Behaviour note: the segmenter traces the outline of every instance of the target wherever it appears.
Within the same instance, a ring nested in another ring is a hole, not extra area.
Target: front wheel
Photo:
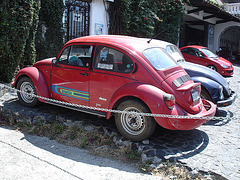
[[[217,68],[213,65],[210,65],[208,66],[207,67],[217,72]]]
[[[36,95],[36,90],[34,85],[31,79],[27,77],[24,77],[20,79],[17,84],[17,88],[19,91],[17,93],[20,103],[24,105],[29,107],[33,107],[37,105],[39,103],[38,98],[32,95]]]
[[[133,141],[140,141],[145,139],[151,136],[155,130],[156,126],[156,123],[153,117],[147,116],[143,116],[135,113],[148,113],[150,112],[146,105],[139,101],[135,100],[127,100],[122,103],[118,106],[117,110],[129,112],[131,113],[117,113],[115,116],[115,123],[120,133],[126,138]]]

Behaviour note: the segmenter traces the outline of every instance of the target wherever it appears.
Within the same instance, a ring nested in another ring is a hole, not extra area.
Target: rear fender
[[[198,82],[201,83],[202,86],[207,90],[213,101],[214,102],[216,103],[218,100],[220,95],[221,89],[221,85],[215,81],[212,80],[208,78],[202,77],[191,77],[194,82]]]
[[[34,84],[35,86],[37,95],[40,96],[47,98],[51,97],[50,96],[49,89],[46,81],[44,76],[41,71],[40,71],[35,67],[28,67],[21,69],[17,74],[14,83],[11,85],[14,87],[16,87],[18,82],[21,77],[26,77],[26,76],[30,78]],[[45,100],[38,98],[39,101],[44,102]]]
[[[115,104],[119,104],[117,103],[122,99],[126,97],[129,98],[135,98],[139,99],[145,103],[153,114],[171,114],[171,110],[169,110],[165,103],[163,98],[163,94],[165,94],[165,92],[158,88],[154,86],[148,84],[138,83],[131,83],[123,86],[117,90],[114,94],[111,99],[111,102],[108,108],[111,109],[113,108]],[[109,111],[106,118],[109,119],[111,114]]]

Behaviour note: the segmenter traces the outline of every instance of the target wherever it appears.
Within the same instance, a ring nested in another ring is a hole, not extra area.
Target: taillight
[[[171,94],[165,94],[167,93],[163,94],[163,98],[165,103],[170,110],[173,110],[175,103],[175,97]]]

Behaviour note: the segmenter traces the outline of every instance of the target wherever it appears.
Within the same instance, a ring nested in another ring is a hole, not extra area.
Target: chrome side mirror
[[[57,59],[55,58],[53,59],[52,60],[52,64],[56,66],[57,66],[58,62],[57,64]]]

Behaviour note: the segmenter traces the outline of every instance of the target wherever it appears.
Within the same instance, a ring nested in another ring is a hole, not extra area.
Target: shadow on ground
[[[169,159],[170,161],[174,161],[182,159],[191,157],[203,151],[207,146],[209,142],[208,135],[204,132],[197,129],[188,131],[173,131],[164,129],[158,126],[155,132],[149,139],[149,144],[145,144],[139,143],[142,150],[146,153],[148,157],[153,157],[155,156],[164,160]],[[13,111],[17,114],[23,114],[23,117],[29,117],[33,119],[36,116],[43,116],[47,119],[53,121],[58,117],[64,117],[65,120],[76,121],[80,121],[84,125],[92,125],[96,127],[100,126],[105,128],[111,132],[116,132],[120,136],[115,125],[113,117],[109,121],[104,118],[99,118],[96,116],[83,113],[76,111],[47,104],[42,104],[34,108],[30,108],[22,106],[19,102],[16,97],[15,98],[8,100],[4,102],[4,108]],[[27,140],[36,146],[43,148],[48,151],[55,153],[58,152],[58,154],[67,158],[72,158],[70,153],[65,154],[60,151],[54,151],[50,147],[40,144],[36,141],[32,141],[33,137],[25,134]],[[81,161],[81,158],[77,159],[72,159],[76,161]]]
[[[215,115],[217,117],[212,119],[214,120],[211,120],[204,124],[204,126],[222,126],[226,125],[232,121],[234,117],[234,114],[230,111],[228,111],[217,109],[217,111]]]

